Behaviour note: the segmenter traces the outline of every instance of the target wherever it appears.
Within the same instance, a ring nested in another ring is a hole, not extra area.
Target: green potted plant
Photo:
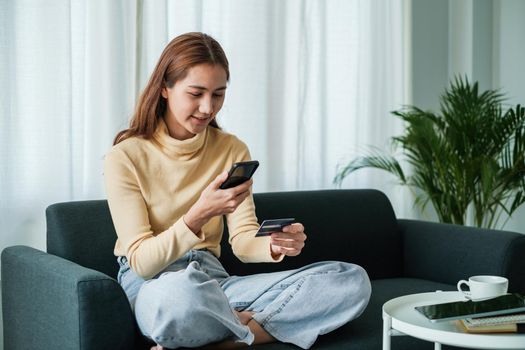
[[[415,204],[423,210],[430,201],[442,223],[466,224],[468,210],[472,210],[473,222],[476,226],[490,228],[503,227],[513,213],[525,200],[525,108],[519,105],[505,109],[503,95],[496,90],[478,91],[478,83],[469,84],[468,79],[455,78],[440,99],[440,110],[437,114],[411,105],[393,113],[407,124],[403,135],[392,138],[394,148],[401,147],[402,153],[411,170],[409,175],[394,156],[377,150],[372,150],[368,155],[357,157],[338,170],[333,182],[340,186],[345,177],[357,170],[364,168],[375,168],[384,170],[396,176],[400,183],[415,190]]]

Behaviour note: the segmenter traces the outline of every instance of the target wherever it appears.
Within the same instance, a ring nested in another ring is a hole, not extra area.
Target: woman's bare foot
[[[251,320],[254,313],[255,312],[248,311],[244,311],[238,312],[240,311],[235,311],[236,314],[240,321],[243,325],[247,325],[250,321]]]
[[[255,338],[253,344],[254,345],[268,343],[276,342],[277,340],[270,334],[257,322],[252,318],[248,323],[247,326],[249,327]]]
[[[248,311],[244,311],[240,312],[236,311],[235,312],[241,323],[248,326],[251,331],[254,335],[254,341],[252,345],[268,343],[277,341],[276,339],[260,326],[253,318],[254,312]],[[214,349],[221,350],[242,348],[249,346],[245,343],[228,340],[222,342],[211,344],[203,349]]]
[[[241,323],[248,326],[254,335],[254,341],[252,345],[274,342],[277,340],[268,333],[252,318],[255,313],[250,311],[235,311]],[[205,349],[235,349],[249,346],[246,344],[241,342],[227,341],[216,343],[203,347]],[[150,348],[150,350],[167,350],[159,345]]]

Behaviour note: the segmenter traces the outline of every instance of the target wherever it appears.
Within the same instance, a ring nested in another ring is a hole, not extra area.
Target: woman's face
[[[215,117],[223,105],[226,90],[227,80],[226,71],[219,65],[201,64],[190,68],[185,78],[178,81],[170,88],[162,88],[162,96],[167,99],[167,110],[165,116],[165,120],[169,130],[170,136],[180,140],[188,139],[205,130],[208,125]]]

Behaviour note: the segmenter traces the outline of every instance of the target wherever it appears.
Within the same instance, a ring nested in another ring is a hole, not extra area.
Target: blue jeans
[[[255,313],[253,319],[277,340],[294,344],[305,349],[311,347],[319,335],[325,334],[360,316],[368,303],[371,291],[370,282],[366,273],[360,266],[342,262],[319,262],[294,270],[245,276],[230,276],[213,254],[205,250],[191,250],[147,282],[132,271],[125,257],[119,257],[120,270],[117,278],[126,293],[133,309],[141,332],[156,343],[168,348],[195,347],[228,339],[252,344],[254,337],[249,328],[240,322],[234,311],[251,311]]]

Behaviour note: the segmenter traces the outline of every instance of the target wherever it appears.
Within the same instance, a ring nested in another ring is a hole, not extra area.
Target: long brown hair
[[[145,88],[140,96],[128,129],[123,130],[118,133],[113,141],[114,145],[128,138],[135,136],[140,136],[144,138],[151,138],[157,127],[159,119],[163,117],[166,111],[167,104],[161,93],[162,87],[172,88],[177,81],[186,77],[189,69],[196,65],[205,63],[223,66],[229,81],[229,64],[226,56],[220,44],[209,35],[198,32],[191,32],[176,37],[165,48]],[[211,127],[220,128],[214,118],[210,123]]]

